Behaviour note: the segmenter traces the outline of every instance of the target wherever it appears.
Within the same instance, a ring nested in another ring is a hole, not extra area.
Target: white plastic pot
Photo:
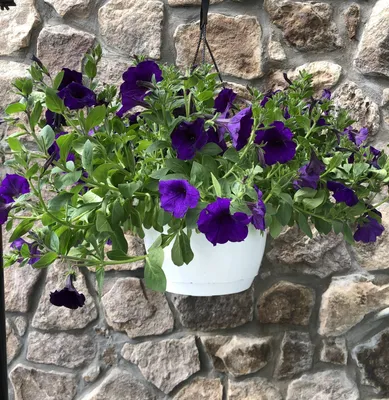
[[[167,280],[167,291],[172,293],[197,296],[207,296],[231,294],[241,292],[249,288],[258,273],[263,257],[266,241],[266,233],[260,231],[250,227],[249,235],[243,242],[220,244],[213,246],[203,234],[197,234],[194,230],[191,239],[191,246],[195,257],[190,264],[179,267],[174,264],[171,259],[171,253],[172,243],[164,249],[164,262],[163,267]],[[145,245],[148,250],[160,233],[154,230],[145,230]]]

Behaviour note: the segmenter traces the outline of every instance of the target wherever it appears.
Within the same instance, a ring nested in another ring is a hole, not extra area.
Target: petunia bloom
[[[231,138],[233,146],[239,151],[245,146],[246,146],[250,137],[251,132],[253,124],[252,113],[252,109],[249,107],[242,110],[230,119],[227,125],[227,128],[230,133]]]
[[[366,214],[363,222],[358,224],[356,230],[354,234],[354,239],[361,242],[366,243],[376,242],[377,237],[381,236],[385,229],[376,219]],[[372,210],[381,217],[382,215],[378,210]]]
[[[7,203],[3,197],[1,195],[0,198],[0,225],[4,224],[7,221],[9,212],[11,208],[11,207],[7,205]]]
[[[159,184],[160,199],[161,207],[166,211],[171,213],[176,218],[183,218],[190,207],[191,208],[195,208],[199,202],[200,196],[199,191],[186,180],[168,180],[164,181],[160,181]]]
[[[237,95],[238,94],[234,93],[232,89],[225,88],[221,90],[221,91],[218,95],[215,100],[214,107],[216,111],[217,112],[221,113],[220,118],[227,118],[230,110]]]
[[[330,90],[326,89],[324,89],[322,93],[322,99],[325,99],[330,100],[332,95]]]
[[[381,151],[377,149],[370,145],[369,150],[372,156],[373,154],[373,158],[370,163],[370,164],[377,169],[380,169],[380,167],[378,163],[378,160],[382,153]]]
[[[179,124],[174,130],[171,135],[173,149],[177,151],[177,157],[182,160],[189,160],[193,158],[198,150],[199,150],[207,143],[208,139],[207,135],[204,129],[204,119],[199,118],[192,122],[188,122],[184,121]]]
[[[270,91],[264,95],[264,97],[260,103],[261,108],[262,107],[265,107],[266,103],[277,93],[281,91],[279,90],[275,90],[277,91]]]
[[[222,150],[221,153],[223,153],[227,150],[227,146],[226,142],[224,138],[223,132],[221,132],[218,128],[210,127],[207,131],[208,140],[207,143],[214,143],[218,145]]]
[[[217,198],[217,200],[209,205],[201,211],[198,221],[198,228],[200,232],[204,233],[208,241],[210,241],[214,246],[218,244],[223,244],[227,242],[239,242],[244,241],[248,234],[248,225],[250,222],[250,217],[244,213],[238,212],[232,215],[230,211],[230,207],[231,199]]]
[[[60,149],[56,141],[59,137],[67,134],[67,132],[60,132],[55,135],[55,139],[56,139],[51,146],[47,150],[49,155],[52,156],[52,160],[54,161],[58,161],[60,158]],[[75,159],[75,155],[72,153],[68,153],[67,160],[68,161],[74,161]]]
[[[74,274],[69,274],[67,278],[65,287],[62,290],[53,292],[50,293],[50,302],[55,306],[59,307],[63,306],[70,309],[76,309],[84,306],[85,302],[85,298],[84,294],[80,293],[75,289],[73,285],[73,281],[75,278]]]
[[[50,126],[54,130],[59,128],[63,125],[66,125],[66,122],[64,117],[60,114],[55,113],[49,110],[46,110],[45,115],[46,120],[46,124]]]
[[[252,216],[250,217],[250,221],[254,226],[256,229],[264,231],[265,229],[265,221],[266,207],[262,199],[262,192],[256,187],[256,191],[258,196],[258,200],[257,203],[248,203],[248,206],[252,213]]]
[[[77,83],[82,84],[82,73],[79,72],[74,70],[71,70],[67,68],[63,68],[62,70],[64,73],[62,80],[58,88],[58,91],[60,91],[70,84],[74,82]]]
[[[354,191],[341,183],[333,181],[328,181],[327,184],[327,188],[331,191],[333,192],[333,196],[335,199],[337,203],[342,202],[346,203],[346,205],[351,207],[357,204],[358,202],[358,198]]]
[[[27,179],[17,174],[6,174],[6,176],[1,183],[0,188],[0,195],[4,200],[6,204],[14,202],[15,198],[19,197],[20,195],[25,194],[30,192],[30,188]]]
[[[278,162],[282,164],[287,162],[294,158],[296,151],[297,144],[292,140],[293,134],[289,128],[285,127],[284,123],[280,121],[276,121],[271,124],[269,129],[263,130],[258,130],[256,133],[255,144],[264,144],[263,148],[265,163],[268,165],[273,165]]]
[[[359,130],[360,131],[355,130],[350,126],[344,130],[343,134],[347,135],[350,141],[351,141],[359,147],[364,142],[365,142],[368,136],[368,128],[364,127]]]
[[[64,102],[65,106],[72,110],[76,110],[81,109],[85,107],[92,107],[97,104],[96,95],[93,91],[79,83],[75,82],[72,82],[59,92],[58,96],[65,101]]]
[[[155,81],[158,82],[162,80],[162,72],[158,65],[153,61],[147,60],[141,62],[134,67],[130,67],[123,75],[124,82],[120,88],[120,92],[122,100],[122,107],[117,113],[118,116],[122,117],[125,113],[143,102],[150,89],[143,84],[146,82],[151,83],[154,75]]]
[[[26,244],[28,247],[30,254],[30,258],[28,262],[28,264],[32,265],[38,261],[39,261],[40,257],[40,251],[37,242],[27,243],[24,239],[20,238],[12,242],[13,243],[9,246],[12,248],[16,250],[20,251],[23,245]]]
[[[316,190],[320,177],[321,173],[323,173],[325,169],[324,163],[320,160],[318,158],[314,152],[311,153],[311,158],[309,163],[301,167],[298,171],[299,174],[298,179],[293,182],[294,187],[297,189],[304,187],[308,187]]]

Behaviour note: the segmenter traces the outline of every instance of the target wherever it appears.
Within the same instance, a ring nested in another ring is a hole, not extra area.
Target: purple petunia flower
[[[19,197],[20,195],[25,194],[30,192],[29,184],[27,179],[17,174],[6,174],[6,176],[1,183],[0,188],[0,195],[4,200],[6,204],[14,202],[15,198]]]
[[[281,91],[279,90],[275,90],[277,91],[270,91],[264,95],[264,97],[260,103],[261,108],[262,107],[265,107],[266,103],[277,93]]]
[[[354,236],[355,241],[360,241],[366,243],[376,242],[377,237],[381,236],[385,229],[376,219],[366,214],[363,222],[358,224]],[[383,215],[377,210],[371,210],[381,217]]]
[[[228,116],[229,112],[233,105],[233,102],[238,94],[234,93],[232,89],[224,88],[218,95],[215,100],[214,107],[216,111],[217,112],[221,113],[220,118],[228,118]]]
[[[217,200],[209,205],[201,211],[198,221],[198,228],[200,232],[204,233],[208,241],[210,241],[214,246],[218,244],[223,244],[227,242],[241,242],[248,236],[248,228],[247,226],[250,222],[250,217],[244,213],[240,212],[231,215],[230,210],[231,199],[217,198]]]
[[[221,133],[217,126],[216,131],[214,127],[210,127],[207,131],[208,140],[207,143],[214,143],[218,145],[222,150],[221,153],[223,153],[227,150],[227,146],[226,142],[222,131]]]
[[[53,130],[60,128],[63,124],[65,127],[66,123],[65,118],[60,114],[55,113],[49,110],[46,110],[45,115],[46,120],[46,124],[50,126]]]
[[[39,261],[40,257],[40,252],[38,247],[38,243],[34,242],[30,243],[26,242],[24,239],[20,238],[12,242],[13,243],[9,246],[12,248],[16,250],[20,251],[23,245],[26,244],[28,247],[30,254],[30,258],[28,262],[29,265],[32,265],[38,261]],[[21,260],[22,259],[17,260],[20,262]]]
[[[58,96],[65,101],[64,102],[65,106],[72,110],[76,110],[81,109],[85,107],[92,107],[97,104],[96,95],[93,91],[79,83],[75,82],[72,82],[59,92]]]
[[[324,89],[322,95],[322,99],[325,99],[330,100],[332,95],[330,90],[326,89]]]
[[[359,132],[355,130],[350,126],[343,131],[344,132],[342,133],[347,135],[350,141],[351,141],[359,147],[366,140],[368,136],[368,128],[364,127]]]
[[[253,124],[252,113],[252,109],[249,107],[242,110],[230,119],[227,125],[227,128],[230,133],[231,138],[233,146],[239,151],[245,146],[246,146],[250,137],[251,132]]]
[[[47,150],[49,155],[52,156],[52,160],[54,161],[58,161],[60,158],[60,149],[56,141],[57,140],[55,140],[51,146]],[[75,160],[75,156],[73,153],[69,153],[66,161],[73,161]],[[61,136],[65,135],[68,133],[66,132],[60,132],[55,135],[55,139],[57,139]]]
[[[168,180],[164,181],[159,181],[159,187],[161,208],[170,213],[176,218],[183,218],[190,207],[191,208],[195,208],[199,202],[200,196],[199,191],[185,180]]]
[[[327,187],[329,190],[333,192],[333,196],[335,199],[337,203],[342,202],[346,203],[346,205],[351,207],[357,204],[359,200],[357,196],[353,190],[347,187],[341,183],[333,181],[328,181],[327,183]]]
[[[65,286],[62,290],[53,292],[50,293],[50,303],[56,306],[60,307],[62,306],[71,309],[75,309],[83,307],[85,303],[85,298],[84,294],[80,293],[74,288],[73,284],[73,280],[75,280],[74,274],[69,274],[67,278]]]
[[[290,115],[288,107],[285,107],[284,112],[284,118],[286,119],[290,119],[291,116]]]
[[[184,121],[179,124],[174,130],[171,135],[173,149],[177,151],[177,157],[182,160],[188,160],[192,159],[195,155],[196,151],[200,150],[203,146],[207,143],[208,139],[207,135],[204,129],[204,119],[199,118],[192,122],[188,122]]]
[[[257,192],[258,198],[258,202],[256,203],[249,203],[248,206],[252,213],[252,216],[250,217],[250,221],[254,226],[256,229],[264,231],[265,229],[265,221],[266,207],[262,199],[262,193],[256,186],[255,189]]]
[[[298,179],[293,182],[295,189],[299,189],[303,187],[308,187],[316,190],[320,177],[321,173],[323,173],[325,169],[324,163],[320,160],[318,158],[314,152],[311,153],[311,158],[309,163],[301,167],[298,171],[299,175]]]
[[[263,145],[265,163],[268,165],[273,165],[278,162],[282,164],[287,162],[294,158],[296,151],[297,144],[292,140],[293,134],[289,128],[285,127],[284,123],[280,121],[276,121],[270,124],[271,128],[264,130],[258,130],[256,133],[255,144],[265,144]]]
[[[64,75],[60,84],[58,88],[58,91],[60,91],[70,84],[74,82],[81,84],[82,84],[82,73],[79,72],[74,70],[71,70],[67,68],[63,68],[62,70],[64,73]]]
[[[381,151],[377,149],[372,146],[370,146],[369,149],[370,153],[373,155],[373,159],[371,160],[370,164],[377,169],[380,169],[380,167],[378,163],[378,160],[382,153]]]
[[[0,198],[0,225],[4,224],[7,221],[9,212],[11,208],[11,207],[7,205],[7,203],[3,197],[1,195]]]
[[[123,75],[124,82],[120,88],[120,92],[122,100],[122,108],[116,113],[119,117],[123,116],[125,112],[142,103],[150,89],[141,83],[146,82],[151,83],[153,75],[155,77],[155,81],[158,82],[162,80],[162,71],[154,61],[148,60],[139,63],[137,66],[129,68]]]

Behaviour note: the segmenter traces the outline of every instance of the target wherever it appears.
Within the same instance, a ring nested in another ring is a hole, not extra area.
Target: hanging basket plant
[[[83,73],[65,68],[54,78],[38,59],[30,67],[30,77],[16,80],[14,86],[21,100],[8,106],[6,120],[18,129],[7,139],[12,155],[5,164],[15,172],[6,176],[0,186],[0,221],[11,234],[11,252],[5,257],[5,266],[16,264],[45,268],[57,260],[66,261],[68,265],[94,268],[101,287],[105,266],[145,260],[145,284],[152,289],[198,295],[225,294],[243,290],[250,286],[261,263],[267,232],[275,239],[286,226],[297,226],[310,238],[314,229],[323,234],[342,234],[348,242],[374,242],[383,232],[378,206],[384,203],[374,199],[388,183],[389,163],[385,154],[366,144],[368,129],[355,130],[346,112],[335,108],[328,90],[319,98],[314,98],[311,77],[304,72],[283,91],[264,94],[250,87],[250,101],[239,99],[233,90],[222,87],[210,66],[204,65],[184,73],[171,65],[162,65],[140,58],[123,74],[123,82],[119,88],[107,84],[100,90],[96,77],[101,50],[98,46],[88,57]],[[66,288],[51,294],[52,304],[78,308],[86,300],[73,287],[74,271],[70,268]],[[148,254],[135,257],[128,256],[126,231],[145,239]]]

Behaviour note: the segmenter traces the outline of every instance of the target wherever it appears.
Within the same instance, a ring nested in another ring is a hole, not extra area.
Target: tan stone
[[[171,6],[185,6],[190,5],[197,6],[201,5],[201,0],[168,0],[168,4]],[[210,0],[210,4],[215,4],[223,2],[225,0]]]
[[[310,51],[314,50],[320,52],[335,50],[341,46],[341,40],[336,25],[333,20],[333,9],[328,3],[301,2],[282,0],[265,0],[265,7],[268,12],[273,23],[283,31],[284,37],[291,45],[302,51]]]
[[[385,88],[384,90],[383,88],[382,99],[381,106],[385,106],[384,107],[388,105],[389,103],[389,88]]]
[[[220,379],[210,379],[199,377],[190,382],[187,386],[185,386],[174,396],[173,400],[222,400],[223,396],[223,387],[221,383]]]
[[[26,318],[22,316],[18,316],[13,319],[13,323],[14,323],[16,329],[19,336],[24,336],[28,326],[28,322]]]
[[[309,324],[309,321],[315,301],[315,292],[311,289],[307,287],[289,282],[284,281],[280,281],[262,294],[258,301],[258,318],[261,323],[284,324],[301,325],[305,326]]]
[[[65,280],[64,276],[68,269],[67,265],[57,262],[49,268],[45,287],[36,312],[32,322],[32,327],[42,330],[59,330],[82,329],[97,318],[97,311],[95,302],[88,290],[84,276],[79,271],[77,274],[77,279],[74,285],[77,290],[85,295],[86,300],[84,306],[75,310],[68,309],[63,307],[59,308],[50,303],[50,292],[57,290],[61,290],[64,286]]]
[[[323,339],[323,345],[320,354],[320,361],[334,364],[343,365],[347,364],[348,353],[347,348],[346,341],[344,337],[330,337]]]
[[[130,61],[120,60],[114,57],[103,56],[98,66],[97,76],[96,79],[102,87],[104,83],[106,84],[120,86],[121,83],[123,83],[122,75],[132,64]]]
[[[380,310],[389,306],[389,285],[377,286],[372,281],[372,277],[359,274],[333,278],[329,287],[323,295],[319,314],[320,318],[320,322],[319,333],[324,336],[340,336],[347,332],[361,321],[368,313]]]
[[[30,361],[43,364],[50,364],[70,368],[75,368],[83,366],[87,363],[92,361],[96,353],[96,346],[91,336],[86,334],[82,335],[75,335],[68,333],[49,333],[31,332],[28,337],[28,346],[26,358]]]
[[[267,380],[263,378],[252,378],[242,381],[238,382],[229,380],[228,385],[228,400],[282,400],[283,398],[280,392],[277,387]]]
[[[387,44],[389,39],[389,3],[385,0],[378,0],[375,4],[368,21],[364,29],[362,37],[360,41],[357,54],[354,63],[358,70],[365,74],[380,75],[389,76],[389,56],[387,48]]]
[[[53,26],[47,26],[43,28],[38,37],[37,50],[37,55],[50,72],[54,74],[65,67],[71,69],[80,70],[84,55],[93,47],[95,39],[94,35],[65,25],[57,25]]]
[[[91,0],[45,0],[46,3],[50,4],[61,17],[70,15],[79,18],[85,18],[89,15],[90,11]]]
[[[20,339],[17,335],[9,320],[10,319],[6,319],[6,336],[7,358],[7,363],[9,364],[19,353],[21,349],[22,345]]]
[[[356,36],[361,16],[361,12],[359,4],[355,3],[353,3],[345,10],[344,15],[344,17],[345,23],[349,38],[352,39]]]
[[[109,0],[99,11],[98,18],[101,36],[112,46],[123,52],[126,56],[131,55],[145,55],[155,59],[159,59],[161,55],[161,48],[163,16],[164,5],[161,1],[149,0]]]
[[[76,394],[76,382],[75,375],[66,373],[60,373],[52,371],[45,371],[18,364],[10,373],[10,377],[15,393],[15,400],[73,400]]]
[[[219,348],[215,356],[220,359],[221,359],[225,367],[230,374],[236,377],[253,373],[258,371],[267,365],[270,357],[271,349],[271,337],[261,338],[237,336],[233,336],[229,342]]]
[[[113,286],[102,298],[102,302],[108,324],[118,331],[125,331],[129,337],[133,338],[141,336],[157,335],[172,331],[174,324],[173,316],[166,299],[163,294],[144,288],[142,281],[136,278],[121,278],[116,281]]]
[[[222,360],[216,355],[219,349],[226,344],[231,340],[231,336],[225,336],[217,335],[215,336],[201,336],[201,341],[203,344],[207,353],[211,357],[214,369],[220,372],[226,372],[227,370]]]
[[[379,131],[380,125],[380,119],[379,106],[370,98],[365,95],[362,89],[357,86],[354,82],[346,81],[334,91],[333,98],[335,105],[344,108],[348,111],[349,117],[357,122],[352,125],[359,130],[363,127],[368,127],[370,135],[374,135]]]
[[[274,61],[283,61],[287,58],[284,50],[280,42],[275,40],[269,40],[268,47],[267,49],[268,53],[269,60]]]
[[[137,365],[145,378],[166,394],[172,391],[177,385],[185,380],[193,374],[200,370],[200,364],[199,355],[194,336],[189,336],[182,339],[171,339],[155,342],[146,342],[138,344],[132,344],[126,343],[122,350],[122,354],[123,358]]]
[[[8,55],[21,49],[29,46],[32,30],[37,26],[40,21],[40,17],[35,4],[35,0],[19,0],[16,7],[12,7],[7,11],[0,12],[0,55]]]
[[[252,79],[260,77],[263,75],[261,63],[262,44],[261,46],[262,30],[258,21],[255,17],[240,15],[233,17],[217,14],[210,14],[208,23],[207,38],[215,58],[222,73],[246,79]],[[179,25],[176,30],[174,36],[177,55],[176,63],[180,67],[187,67],[192,63],[198,39],[199,22],[190,24]],[[209,55],[207,52],[207,62],[212,62]]]

